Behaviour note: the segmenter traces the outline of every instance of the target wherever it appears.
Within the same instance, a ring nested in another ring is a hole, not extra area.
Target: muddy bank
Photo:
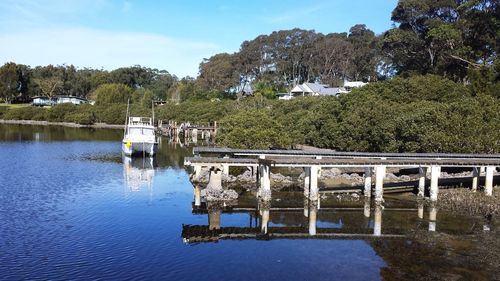
[[[500,280],[500,239],[496,238],[497,231],[485,233],[476,233],[468,235],[452,235],[436,232],[416,232],[407,238],[389,243],[383,240],[375,240],[370,243],[381,257],[387,262],[388,266],[381,269],[381,275],[384,280]]]
[[[488,218],[500,216],[500,187],[494,188],[492,196],[485,196],[483,192],[473,192],[468,189],[444,189],[439,191],[438,207],[443,210],[445,210],[466,215],[482,216]]]
[[[53,126],[59,126],[79,128],[95,128],[118,129],[123,129],[124,125],[111,124],[101,123],[97,123],[90,125],[85,125],[69,122],[50,122],[46,121],[26,120],[6,120],[0,119],[0,124],[9,124],[26,125],[30,125]]]

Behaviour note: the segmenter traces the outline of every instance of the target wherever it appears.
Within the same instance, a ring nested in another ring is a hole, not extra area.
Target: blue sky
[[[390,15],[392,10],[396,5],[397,0],[356,0],[302,1],[291,0],[273,1],[256,0],[250,1],[207,0],[161,1],[86,0],[0,0],[0,64],[10,61],[34,66],[52,64],[73,64],[78,67],[88,67],[110,69],[138,64],[149,67],[164,69],[180,77],[197,75],[198,66],[202,59],[221,52],[236,52],[243,40],[250,40],[261,34],[268,34],[273,31],[294,28],[313,29],[321,33],[346,32],[355,24],[363,23],[378,34],[391,27]]]

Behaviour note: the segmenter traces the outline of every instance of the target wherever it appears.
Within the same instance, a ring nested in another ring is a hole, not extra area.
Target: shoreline
[[[51,122],[47,121],[27,120],[8,120],[0,119],[0,124],[6,124],[25,125],[29,125],[52,126],[57,126],[77,128],[84,128],[107,129],[124,129],[124,125],[112,124],[100,123],[96,123],[91,125],[87,125],[79,124],[71,122]]]

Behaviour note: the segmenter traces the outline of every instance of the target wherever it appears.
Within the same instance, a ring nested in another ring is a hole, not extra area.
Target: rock
[[[201,196],[205,198],[208,201],[229,201],[234,200],[238,198],[238,193],[235,191],[231,189],[227,190],[222,190],[206,188],[201,191]]]
[[[270,178],[271,176],[271,180],[275,183],[283,183],[290,184],[294,182],[290,176],[285,176],[279,173],[275,174],[271,173]]]
[[[340,169],[336,168],[332,168],[330,169],[322,169],[321,174],[320,180],[321,179],[326,179],[341,175],[342,173],[342,171]]]
[[[237,176],[237,181],[246,182],[252,182],[256,180],[256,176],[251,174],[253,173],[249,170],[247,170],[242,174]]]

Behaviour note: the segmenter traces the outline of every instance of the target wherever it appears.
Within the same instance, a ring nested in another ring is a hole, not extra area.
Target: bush
[[[125,104],[113,104],[115,105],[103,106],[96,106],[95,111],[96,117],[96,121],[99,122],[110,124],[124,124],[126,116],[127,105]]]
[[[274,147],[278,147],[283,148],[292,146],[292,140],[285,128],[282,124],[271,116],[269,111],[265,109],[259,110],[242,110],[221,120],[221,125],[222,129],[219,135],[219,140],[221,144],[231,147],[239,148],[262,149],[266,149]]]
[[[123,104],[127,104],[127,101],[131,99],[133,91],[133,89],[126,85],[120,84],[103,84],[98,87],[92,94],[96,101],[95,105],[108,105]]]
[[[94,115],[90,112],[77,112],[73,113],[66,115],[66,122],[72,122],[83,125],[90,125],[94,123]]]
[[[12,108],[8,110],[3,114],[3,118],[7,120],[42,120],[45,118],[40,118],[40,116],[44,116],[45,110],[46,109],[34,107],[22,107],[20,108]]]
[[[48,109],[45,110],[47,110],[46,115],[46,120],[52,122],[65,122],[66,120],[66,115],[72,113],[76,110],[78,106],[71,103],[65,103],[63,104],[58,104]]]
[[[4,106],[0,106],[0,119],[2,119],[4,115],[8,110],[8,108]]]

